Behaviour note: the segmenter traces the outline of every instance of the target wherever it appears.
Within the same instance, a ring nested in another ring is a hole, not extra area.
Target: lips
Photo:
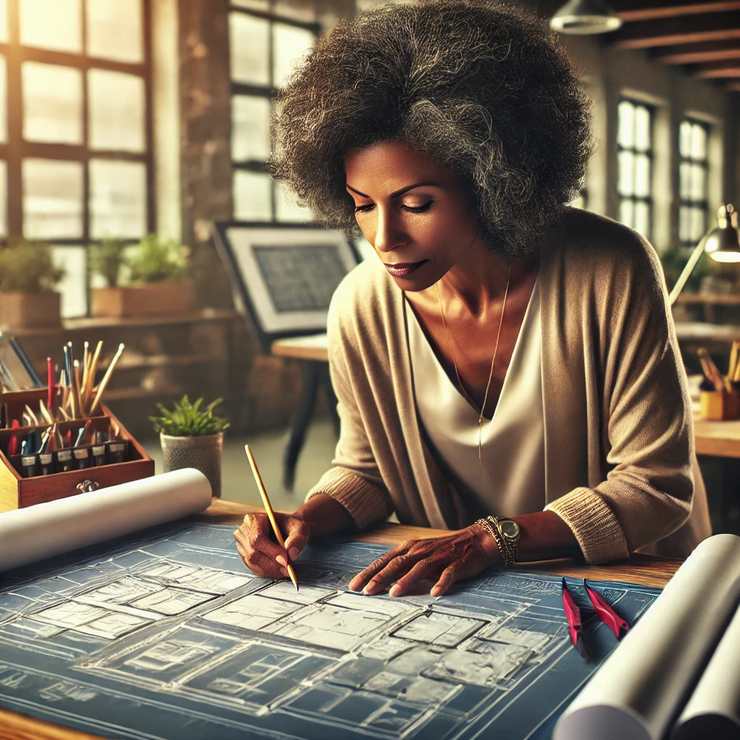
[[[406,263],[390,264],[384,263],[385,266],[390,275],[394,277],[401,278],[407,277],[427,260],[423,260],[415,263]]]

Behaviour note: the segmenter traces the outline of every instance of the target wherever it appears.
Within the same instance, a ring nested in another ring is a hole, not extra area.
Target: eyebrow
[[[438,183],[431,181],[424,181],[410,185],[409,185],[392,193],[390,197],[394,198],[398,197],[415,188],[424,186],[441,187]],[[347,189],[365,198],[371,199],[370,197],[348,184],[345,185]]]

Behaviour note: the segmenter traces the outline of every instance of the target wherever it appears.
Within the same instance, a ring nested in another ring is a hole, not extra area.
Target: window
[[[231,155],[233,167],[232,188],[235,218],[240,220],[266,222],[306,222],[312,219],[310,211],[299,207],[280,185],[272,181],[267,172],[266,161],[271,149],[271,98],[289,73],[294,62],[313,45],[320,30],[314,4],[289,0],[232,0],[229,16],[231,95]]]
[[[653,153],[652,130],[653,111],[647,105],[623,98],[618,105],[618,174],[619,220],[623,223],[639,232],[647,238],[651,238],[652,218],[652,183]]]
[[[61,286],[63,316],[87,315],[89,282],[86,245],[111,235],[136,240],[154,228],[150,186],[151,177],[149,32],[141,0],[0,0],[0,238],[18,236],[50,242],[56,259],[68,272]]]
[[[685,119],[680,123],[679,138],[679,237],[682,246],[696,246],[706,232],[708,223],[708,151],[709,129],[707,125],[691,119]]]

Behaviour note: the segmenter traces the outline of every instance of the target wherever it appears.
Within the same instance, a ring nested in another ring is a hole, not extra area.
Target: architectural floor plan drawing
[[[460,585],[446,596],[368,597],[349,592],[347,582],[383,551],[380,547],[354,543],[307,548],[296,564],[300,592],[287,581],[273,582],[247,573],[233,545],[232,526],[180,522],[0,576],[0,707],[107,737],[158,740],[345,738],[549,738],[556,718],[617,641],[599,619],[586,622],[587,641],[596,659],[586,663],[570,644],[561,602],[559,578],[501,571]],[[634,621],[657,597],[659,590],[618,584],[594,584],[627,620]],[[568,582],[573,592],[588,604],[578,582]]]

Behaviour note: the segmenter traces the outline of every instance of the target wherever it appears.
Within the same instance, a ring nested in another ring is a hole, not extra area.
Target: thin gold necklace
[[[492,380],[500,337],[503,324],[510,283],[511,271],[511,263],[509,263],[506,286],[503,301],[501,315],[496,335],[496,339],[490,368],[488,381],[486,386],[483,403],[480,409],[478,420],[478,458],[486,478],[490,481],[482,460],[482,422]],[[475,407],[475,401],[471,398],[462,382],[457,363],[453,344],[446,320],[438,281],[435,285],[442,319],[451,354],[457,380],[462,392]]]

